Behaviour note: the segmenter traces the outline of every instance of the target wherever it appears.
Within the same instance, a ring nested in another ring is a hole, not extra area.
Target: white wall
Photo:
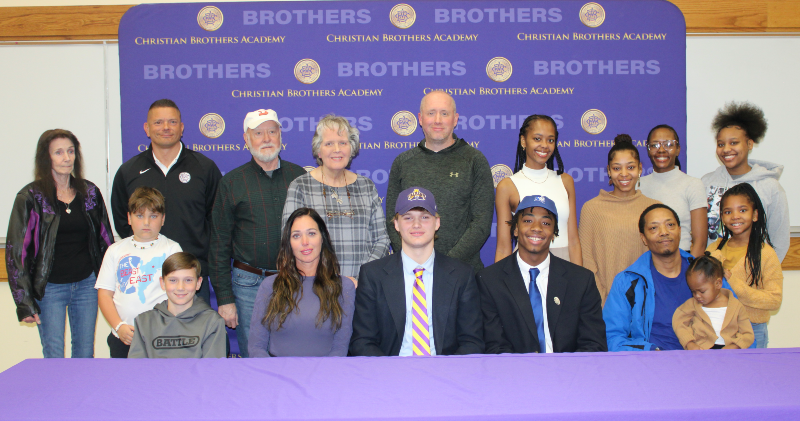
[[[796,140],[797,97],[800,92],[800,80],[797,76],[798,56],[800,49],[800,37],[735,36],[721,37],[717,36],[697,37],[687,37],[687,117],[688,173],[698,178],[716,168],[719,164],[715,154],[715,137],[710,128],[711,122],[718,109],[729,101],[750,101],[762,107],[769,123],[769,128],[764,140],[755,147],[749,157],[781,164],[785,166],[781,182],[788,195],[792,226],[800,226],[800,184],[793,181],[800,180],[800,166],[791,163],[800,156],[800,145]]]
[[[4,128],[1,141],[3,146],[0,156],[0,176],[4,181],[0,186],[0,233],[4,243],[13,199],[19,190],[33,180],[33,159],[38,138],[45,130],[59,128],[71,130],[80,141],[84,162],[84,177],[99,186],[108,205],[110,199],[109,180],[121,164],[120,102],[119,85],[119,57],[117,44],[88,44],[80,45],[64,43],[53,45],[0,45],[0,90],[3,96],[0,108]]]

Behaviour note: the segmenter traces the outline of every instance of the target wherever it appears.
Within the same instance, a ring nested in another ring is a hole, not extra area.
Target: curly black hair
[[[741,128],[746,134],[748,138],[753,140],[755,143],[759,143],[764,137],[768,127],[768,123],[764,115],[763,110],[755,105],[748,102],[737,103],[735,102],[726,103],[723,108],[719,110],[712,123],[712,131],[717,134],[723,129],[727,127],[734,126]]]

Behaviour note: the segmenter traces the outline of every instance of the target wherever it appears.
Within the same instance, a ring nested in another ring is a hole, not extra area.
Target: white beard
[[[280,151],[280,147],[275,149],[275,153],[261,153],[261,152],[251,148],[250,151],[253,157],[257,160],[263,163],[267,163],[273,160],[279,155]]]

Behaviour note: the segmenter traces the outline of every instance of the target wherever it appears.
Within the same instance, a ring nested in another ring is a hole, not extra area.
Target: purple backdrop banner
[[[123,160],[145,150],[149,142],[142,128],[149,105],[159,98],[172,98],[181,109],[185,144],[216,161],[223,174],[251,159],[243,140],[242,122],[247,112],[262,108],[276,109],[283,127],[283,158],[303,166],[316,166],[311,154],[311,140],[317,120],[328,112],[346,116],[361,132],[361,151],[350,169],[371,179],[383,199],[392,162],[400,152],[414,147],[424,137],[416,122],[421,97],[432,90],[444,90],[454,96],[460,116],[455,133],[484,153],[493,169],[496,183],[513,168],[520,123],[530,114],[550,114],[558,124],[559,146],[566,169],[575,179],[578,207],[607,187],[606,156],[616,134],[629,132],[646,158],[643,141],[653,125],[670,124],[686,139],[685,21],[679,9],[667,1],[647,1],[417,1],[406,4],[384,1],[151,4],[132,7],[123,17],[119,28]],[[495,229],[481,252],[485,265],[494,261]],[[683,142],[680,159],[686,164],[687,145]],[[645,159],[646,172],[651,172],[649,161]]]

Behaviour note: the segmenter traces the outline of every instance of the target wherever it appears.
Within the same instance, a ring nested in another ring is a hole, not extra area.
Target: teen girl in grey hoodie
[[[755,143],[762,141],[767,129],[767,122],[761,109],[747,102],[737,104],[732,102],[719,111],[712,124],[712,130],[716,133],[717,147],[717,155],[724,165],[702,177],[706,190],[708,205],[709,245],[722,235],[723,224],[721,219],[720,200],[724,192],[732,186],[742,183],[748,183],[753,186],[762,201],[766,214],[769,235],[779,259],[783,260],[789,249],[790,237],[790,226],[787,194],[779,182],[784,166],[768,162],[747,158]]]

